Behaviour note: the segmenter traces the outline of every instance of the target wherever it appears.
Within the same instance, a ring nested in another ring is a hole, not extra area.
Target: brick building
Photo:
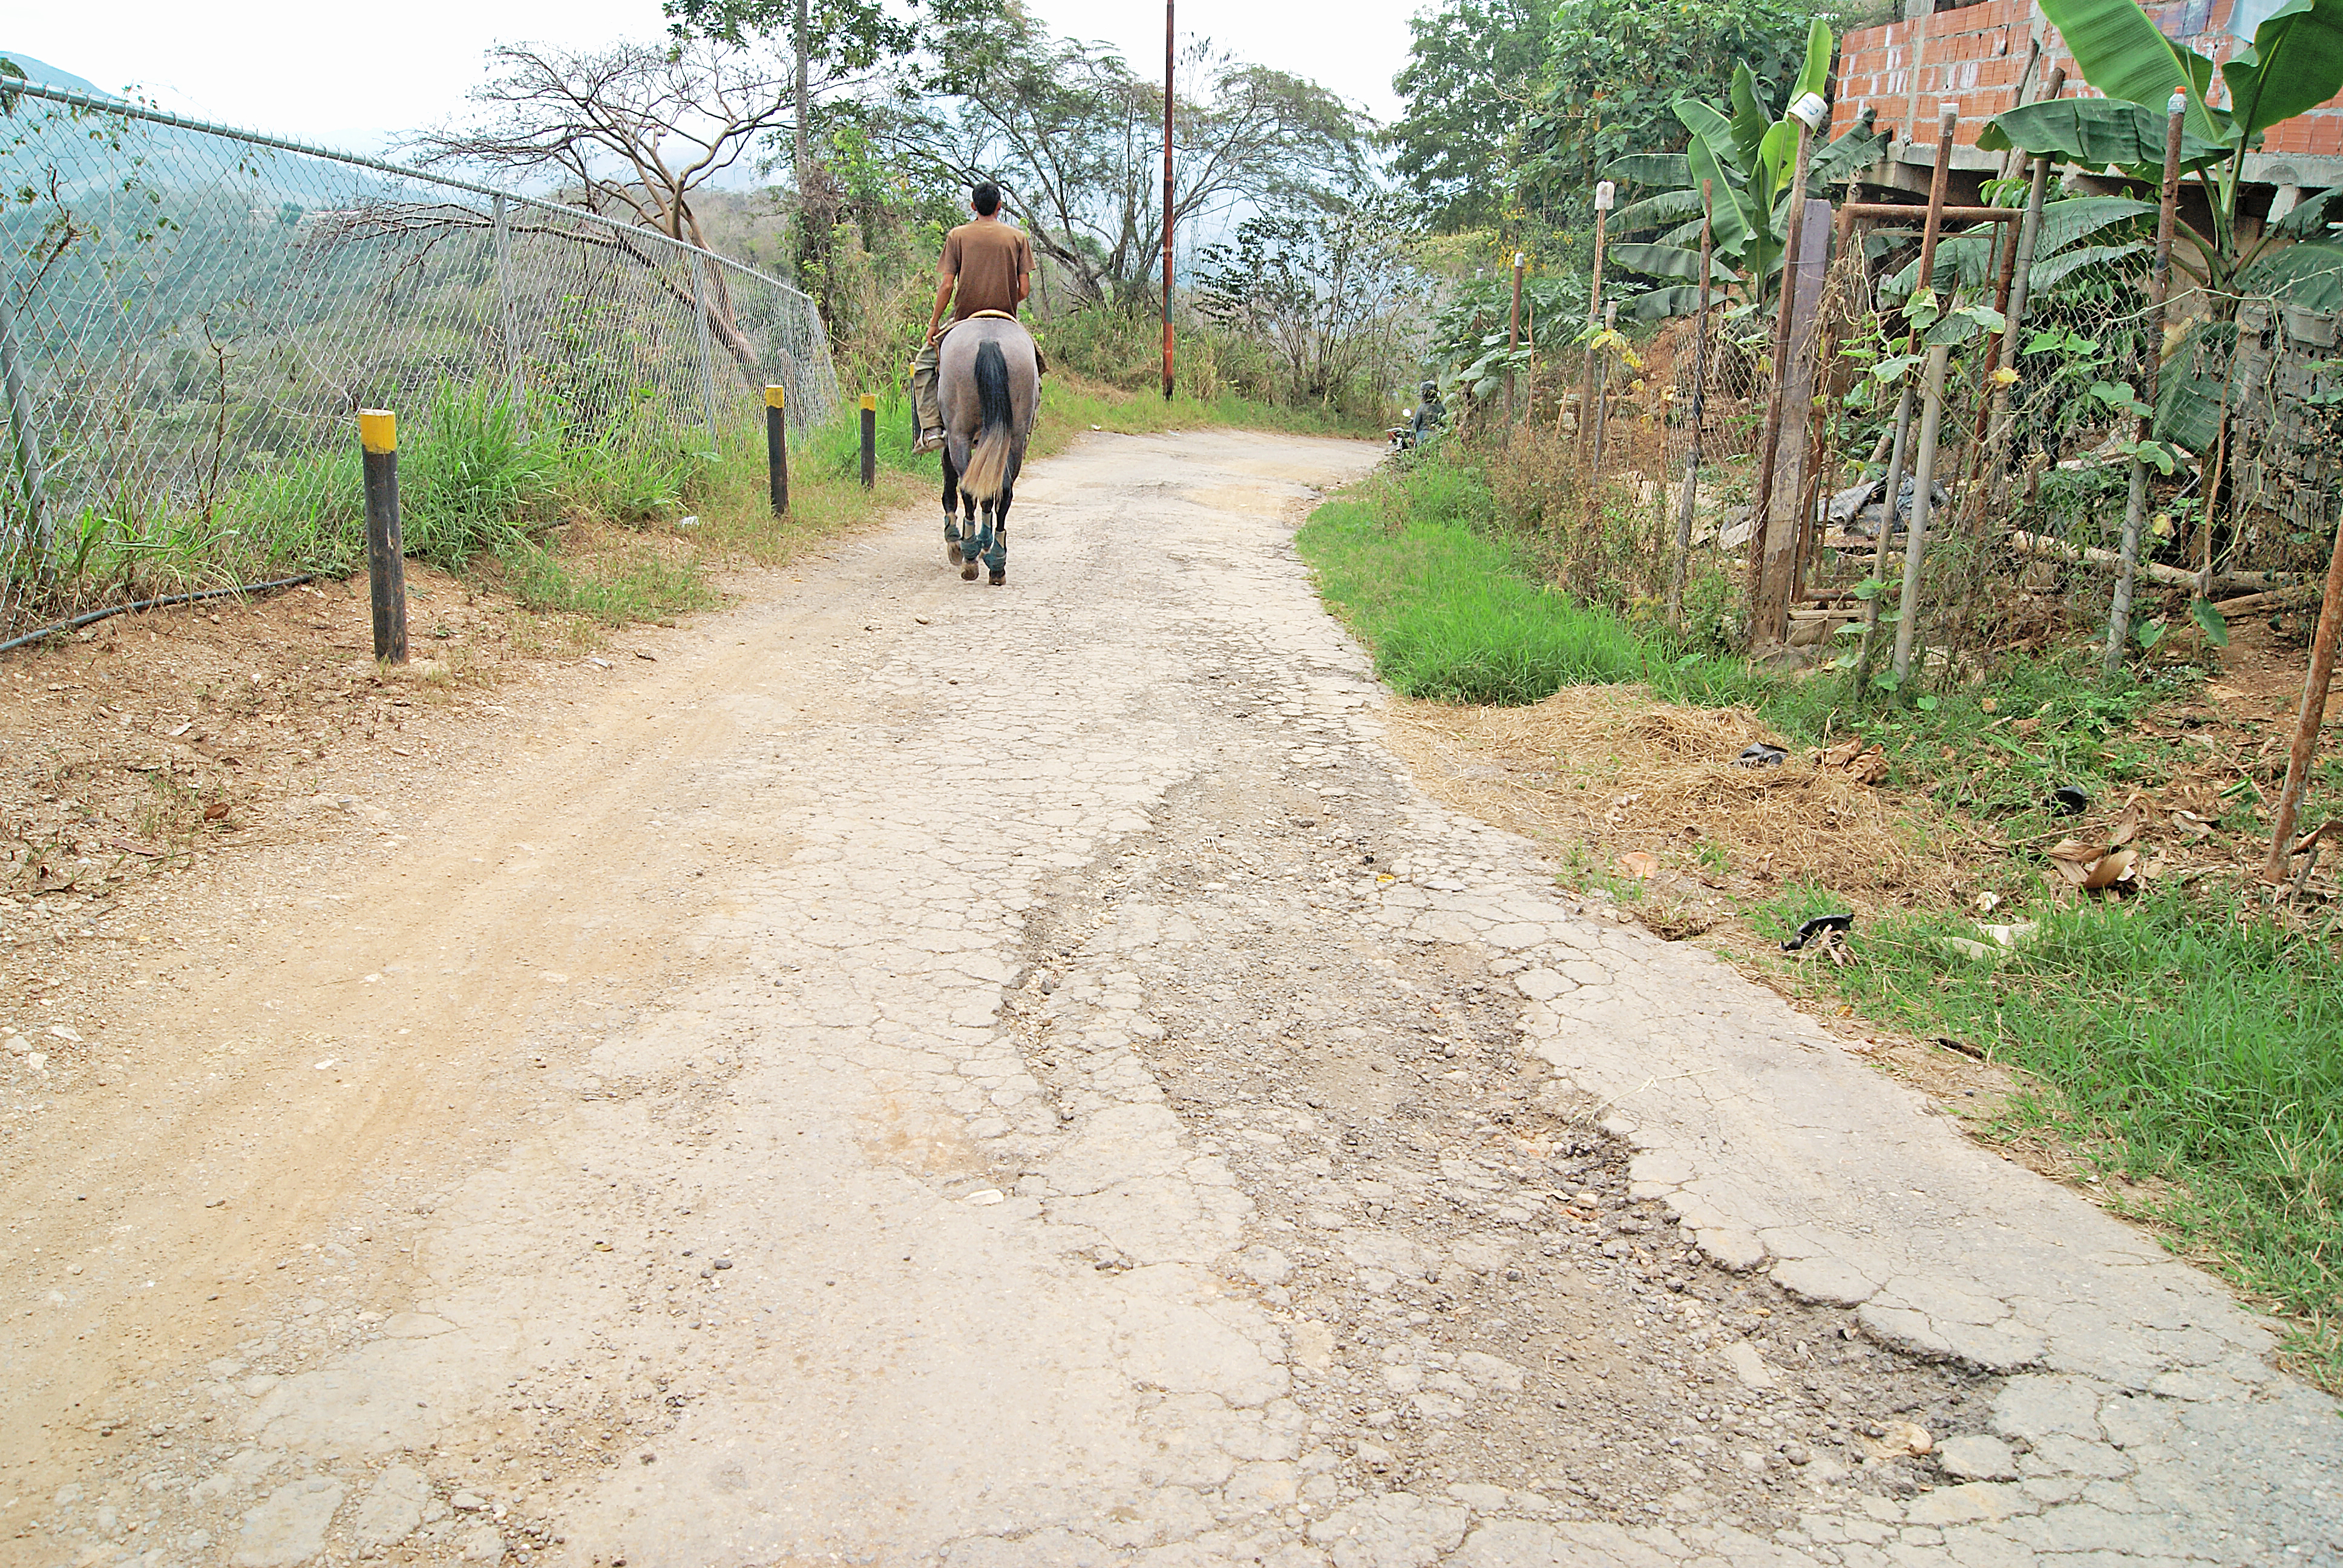
[[[2061,44],[2057,31],[2029,0],[1996,0],[1928,13],[1928,0],[1908,0],[1905,21],[1850,33],[1842,42],[1832,134],[1845,130],[1866,106],[1875,110],[1877,128],[1896,132],[1896,143],[1873,177],[1886,185],[1925,190],[1934,154],[1939,104],[1949,99],[1960,105],[1954,166],[1976,177],[2000,166],[2000,156],[1978,150],[1975,142],[1993,115],[2039,95],[2045,77],[2056,65],[2067,68],[2066,95],[2094,95]],[[2343,96],[2271,129],[2261,150],[2247,155],[2244,178],[2269,189],[2278,212],[2291,206],[2300,192],[2343,183]],[[2167,35],[2218,62],[2246,45],[2222,30],[2233,0],[2177,0],[2146,9]]]

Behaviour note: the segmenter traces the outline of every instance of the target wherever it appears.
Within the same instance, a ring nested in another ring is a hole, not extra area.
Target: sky
[[[434,122],[460,109],[466,91],[481,78],[483,52],[496,41],[533,41],[582,46],[664,31],[656,0],[415,0],[392,8],[319,5],[313,0],[245,0],[219,7],[125,0],[121,4],[19,5],[0,25],[0,54],[19,52],[117,93],[134,85],[166,109],[352,151],[378,154],[395,133]],[[1181,0],[1176,14],[1182,42],[1198,34],[1245,58],[1312,78],[1386,121],[1397,113],[1389,78],[1405,64],[1409,17],[1423,0]],[[1164,12],[1153,4],[1101,4],[1094,0],[1028,0],[1036,14],[1056,31],[1114,44],[1146,72],[1161,69]]]

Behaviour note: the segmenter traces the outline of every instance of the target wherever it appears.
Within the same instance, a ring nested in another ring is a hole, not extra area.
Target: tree
[[[1232,242],[1206,246],[1199,256],[1199,308],[1208,318],[1265,341],[1282,363],[1293,398],[1333,406],[1361,393],[1379,400],[1389,389],[1407,309],[1420,297],[1421,281],[1404,260],[1402,215],[1393,196],[1346,195],[1247,218],[1237,226]]]
[[[790,167],[799,204],[798,271],[816,295],[825,319],[835,331],[832,268],[833,235],[842,212],[843,194],[816,129],[818,100],[869,84],[884,66],[909,59],[921,42],[921,29],[910,16],[890,13],[875,0],[663,0],[672,34],[682,46],[702,39],[737,47],[786,35],[790,100]],[[957,15],[984,0],[942,0],[942,14]]]
[[[1410,63],[1393,78],[1393,88],[1406,102],[1406,112],[1384,136],[1395,151],[1393,170],[1414,196],[1423,219],[1436,232],[1452,233],[1491,224],[1503,207],[1505,157],[1546,56],[1547,13],[1531,0],[1450,0],[1439,9],[1411,17]]]
[[[1548,65],[1523,129],[1514,183],[1526,203],[1546,210],[1580,208],[1604,167],[1624,155],[1674,152],[1687,148],[1690,135],[1674,109],[1683,98],[1727,100],[1738,74],[1746,73],[1761,95],[1801,70],[1815,10],[1792,0],[1564,0],[1554,14],[1546,55]]]
[[[1020,5],[980,24],[947,27],[935,42],[938,75],[904,84],[894,98],[888,131],[898,156],[967,183],[994,178],[1041,255],[1057,265],[1080,299],[1129,303],[1145,297],[1160,276],[1163,231],[1161,154],[1161,90],[1102,45],[1054,38]],[[1242,203],[1273,210],[1313,191],[1355,182],[1364,168],[1363,130],[1342,102],[1314,84],[1198,47],[1182,61],[1182,80],[1194,85],[1174,102],[1174,219],[1182,226]]]

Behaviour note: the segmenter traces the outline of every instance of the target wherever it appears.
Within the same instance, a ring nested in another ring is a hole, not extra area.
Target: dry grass
[[[1762,894],[1785,882],[1813,882],[1880,904],[1946,901],[1969,879],[1960,848],[1965,836],[1922,801],[1882,791],[1789,744],[1744,709],[1692,709],[1664,702],[1642,687],[1579,687],[1524,708],[1473,708],[1394,699],[1390,717],[1390,742],[1432,793],[1478,817],[1562,846],[1584,846],[1574,859],[1608,877],[1649,877],[1664,890],[1693,898]],[[1778,768],[1741,769],[1731,760],[1754,739],[1782,746],[1790,755]]]

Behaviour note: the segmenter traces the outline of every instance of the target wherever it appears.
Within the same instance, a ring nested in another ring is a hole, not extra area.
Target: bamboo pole
[[[1919,609],[1920,583],[1926,529],[1930,515],[1935,462],[1941,423],[1949,347],[1940,344],[1930,348],[1926,363],[1923,412],[1915,466],[1915,500],[1907,528],[1898,621],[1896,629],[1893,670],[1900,685],[1909,678]]]
[[[1881,587],[1866,603],[1857,665],[1857,691],[1868,683],[1875,658],[1880,595],[1885,589],[1896,517],[1898,508],[1914,397],[1914,377],[1907,373],[1902,379],[1895,418],[1895,434],[1872,577]],[[1943,219],[1958,106],[1950,100],[1940,103],[1940,125],[1915,287],[1928,286]],[[1921,336],[1916,329],[1907,335],[1906,353],[1916,352]]]
[[[1696,327],[1690,439],[1676,520],[1674,556],[1667,608],[1671,625],[1682,629],[1682,594],[1688,566],[1688,557],[1695,508],[1704,402],[1709,324],[1711,271],[1713,249],[1713,181],[1702,180],[1703,222],[1699,265],[1699,312]]]
[[[2146,324],[2147,334],[2138,400],[2149,411],[2136,417],[2134,447],[2150,437],[2160,369],[2163,327],[2176,214],[2186,94],[2176,92],[2169,101],[2159,216]],[[2129,634],[2129,621],[2147,489],[2147,462],[2135,450],[2130,465],[2129,485],[2114,595],[2111,602],[2102,677],[2111,681],[2121,668]]]
[[[2338,528],[2326,579],[2318,623],[2314,633],[2310,663],[2286,775],[2275,812],[2271,849],[2264,869],[2264,880],[2274,884],[2285,882],[2301,803],[2315,755],[2328,689],[2335,671],[2338,637],[2343,637],[2343,528]]]

